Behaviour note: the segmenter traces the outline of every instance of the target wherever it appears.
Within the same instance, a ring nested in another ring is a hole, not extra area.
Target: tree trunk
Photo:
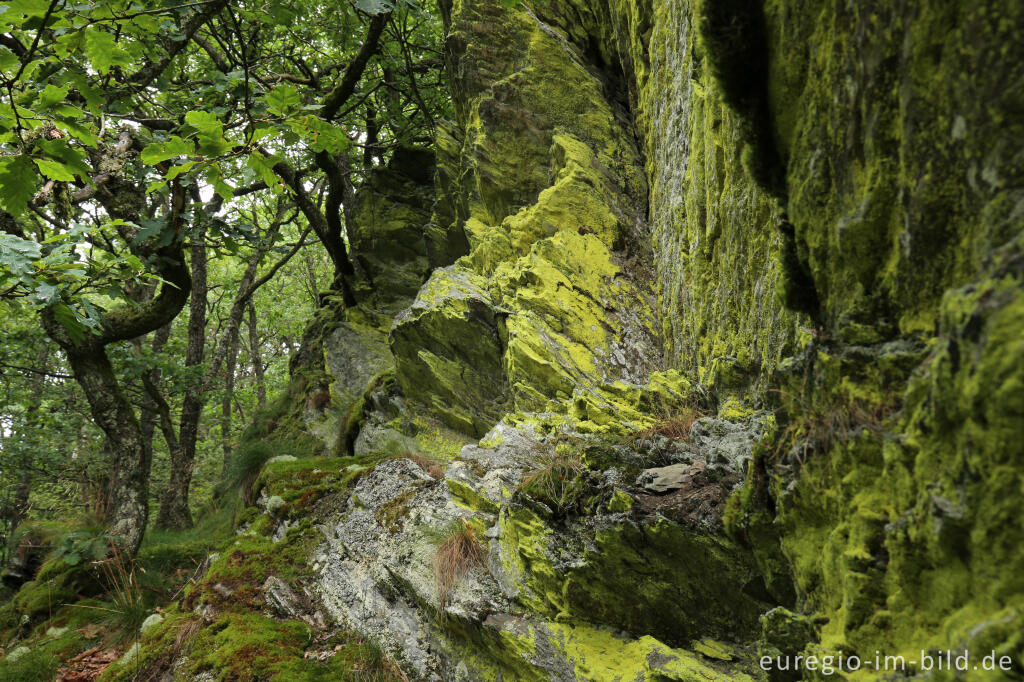
[[[143,336],[171,322],[187,302],[191,285],[191,279],[178,235],[182,234],[184,226],[181,216],[186,204],[185,190],[175,181],[171,186],[168,229],[176,238],[152,251],[141,246],[135,250],[147,257],[154,255],[155,273],[163,280],[158,294],[150,300],[133,306],[116,307],[104,313],[98,327],[90,331],[80,330],[72,334],[57,319],[52,306],[41,310],[40,320],[45,331],[65,352],[76,379],[83,388],[94,420],[105,435],[111,460],[109,504],[106,510],[108,531],[125,554],[134,555],[141,544],[148,519],[148,504],[150,461],[143,431],[131,405],[120,386],[106,352],[106,346]],[[122,196],[144,195],[139,187],[123,182],[117,192],[107,192],[97,197],[111,216],[126,221],[120,228],[127,243],[135,242],[128,225],[134,216],[122,209],[138,204],[118,199]],[[123,134],[130,143],[132,136]]]
[[[142,376],[143,391],[142,396],[142,412],[140,416],[140,424],[146,449],[147,467],[151,466],[153,454],[153,439],[157,424],[161,423],[162,428],[166,426],[164,416],[157,398],[149,388],[158,385],[160,377],[160,371],[157,367],[150,370]],[[169,323],[156,331],[151,346],[154,354],[159,354],[168,340],[171,332],[171,324]],[[133,343],[137,356],[142,354],[141,339],[134,339]]]
[[[257,409],[263,409],[266,404],[266,387],[264,371],[265,369],[262,361],[261,346],[258,330],[255,306],[251,299],[248,303],[249,322],[248,323],[249,329],[250,357],[253,365],[255,381],[257,393]]]
[[[157,527],[163,529],[183,529],[192,527],[193,522],[189,506],[189,493],[194,467],[199,424],[203,408],[204,381],[198,380],[186,390],[182,405],[176,448],[169,442],[171,466],[170,475],[156,523]],[[205,350],[206,312],[207,304],[207,259],[204,230],[199,229],[194,236],[191,248],[192,286],[185,367],[196,367],[202,364]]]
[[[226,472],[232,449],[231,429],[232,413],[232,403],[234,396],[235,377],[240,340],[239,326],[229,326],[229,336],[226,341],[228,345],[225,357],[225,378],[224,391],[222,401],[221,426],[223,462],[224,471]]]
[[[88,400],[93,418],[106,435],[107,449],[110,455],[110,502],[107,515],[110,534],[119,540],[123,550],[133,555],[141,544],[148,517],[148,498],[149,464],[142,430],[131,406],[118,383],[112,366],[102,346],[89,345],[85,347],[66,349],[70,365]]]

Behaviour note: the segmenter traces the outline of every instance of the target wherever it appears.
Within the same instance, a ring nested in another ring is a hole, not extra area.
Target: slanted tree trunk
[[[191,279],[180,241],[175,240],[155,251],[156,272],[164,281],[157,296],[145,303],[118,308],[104,314],[96,331],[85,331],[78,335],[71,334],[57,319],[52,308],[41,310],[41,322],[46,332],[64,351],[75,376],[87,398],[94,421],[105,434],[110,458],[110,503],[106,511],[109,531],[124,553],[134,555],[141,543],[148,518],[148,502],[150,461],[142,427],[118,381],[106,352],[107,345],[131,340],[149,333],[171,322],[184,306],[190,291]],[[184,231],[180,216],[185,204],[184,192],[176,184],[173,188],[168,228],[176,237]],[[111,204],[107,212],[115,217],[129,219],[119,214]],[[133,241],[134,234],[126,234],[126,241]]]

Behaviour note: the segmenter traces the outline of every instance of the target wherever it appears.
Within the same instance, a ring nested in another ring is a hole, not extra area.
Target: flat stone
[[[683,488],[689,486],[693,477],[704,469],[704,462],[698,461],[692,464],[682,463],[644,470],[637,479],[637,484],[649,491],[656,493],[662,493]]]

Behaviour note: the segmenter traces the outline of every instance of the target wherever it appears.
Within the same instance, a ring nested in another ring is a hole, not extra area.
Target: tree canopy
[[[192,523],[190,494],[197,465],[204,495],[227,466],[238,419],[262,404],[286,374],[286,360],[324,288],[338,289],[350,304],[356,269],[347,246],[346,210],[370,170],[386,163],[396,148],[429,143],[435,122],[451,107],[442,84],[441,21],[433,7],[414,0],[225,2],[14,0],[0,15],[0,301],[6,321],[0,368],[7,393],[2,412],[4,517],[9,533],[34,509],[64,509],[69,502],[33,481],[58,482],[81,505],[88,497],[114,537],[131,551],[138,547],[149,518],[149,499],[160,502],[159,527],[186,527]]]

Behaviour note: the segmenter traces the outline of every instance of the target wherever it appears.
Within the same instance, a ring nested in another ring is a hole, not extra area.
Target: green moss
[[[585,679],[630,680],[652,681],[670,679],[696,682],[709,679],[751,682],[759,676],[751,660],[739,665],[721,665],[722,654],[730,658],[734,656],[733,649],[719,644],[712,648],[705,644],[698,644],[693,652],[669,647],[653,637],[646,636],[633,640],[624,640],[609,632],[580,625],[550,625],[555,645],[562,650],[573,664],[576,675]]]
[[[524,508],[503,509],[499,517],[502,561],[509,576],[524,590],[519,599],[533,611],[557,620],[580,619],[608,624],[628,632],[651,634],[669,644],[681,645],[700,635],[720,636],[735,640],[750,636],[767,595],[753,562],[728,540],[693,531],[662,521],[639,525],[624,521],[590,533],[583,527],[560,528],[557,534],[535,513]],[[583,553],[585,560],[575,560],[569,564],[554,565],[562,551]],[[626,593],[620,587],[625,583],[635,587]],[[637,581],[638,569],[644,578]]]
[[[425,416],[418,416],[412,420],[412,427],[414,431],[414,439],[424,453],[443,462],[448,462],[457,457],[464,446],[474,442],[463,434],[449,429]]]
[[[278,621],[250,613],[243,614],[234,613],[223,616],[209,626],[199,631],[194,639],[190,653],[191,667],[197,672],[209,670],[214,672],[217,680],[245,682],[274,678],[283,663],[301,658],[301,653],[312,641],[312,634],[308,626],[298,621]]]
[[[60,560],[51,559],[44,564],[35,580],[24,584],[14,596],[9,603],[0,608],[0,627],[8,631],[12,629],[34,624],[51,616],[64,605],[75,601],[81,595],[92,595],[98,593],[100,589],[96,576],[92,575],[84,565],[70,566]]]
[[[449,428],[479,436],[486,432],[503,411],[507,402],[507,384],[502,367],[501,352],[504,324],[485,291],[485,280],[471,273],[456,269],[437,270],[420,292],[419,301],[410,309],[410,313],[398,319],[390,335],[391,350],[395,357],[399,383],[407,399],[429,406]],[[465,367],[473,367],[473,372],[466,372]]]
[[[293,680],[297,682],[375,680],[401,680],[399,673],[376,648],[341,630],[325,641],[314,644],[313,635],[308,626],[297,621],[277,621],[255,613],[227,613],[203,628],[193,615],[172,612],[166,621],[143,636],[138,655],[130,662],[115,664],[100,678],[103,682],[117,682],[134,679],[137,674],[154,675],[170,670],[175,654],[186,654],[187,674],[211,673],[215,679],[233,682],[264,680]],[[306,658],[303,653],[312,646],[325,657]]]
[[[267,537],[249,534],[239,535],[211,566],[202,580],[192,585],[186,590],[183,603],[184,608],[191,609],[202,604],[209,604],[220,610],[237,611],[258,610],[263,604],[262,586],[269,577],[274,576],[287,582],[302,576],[306,570],[306,559],[321,540],[319,532],[308,525],[289,528],[282,541],[277,543]]]

